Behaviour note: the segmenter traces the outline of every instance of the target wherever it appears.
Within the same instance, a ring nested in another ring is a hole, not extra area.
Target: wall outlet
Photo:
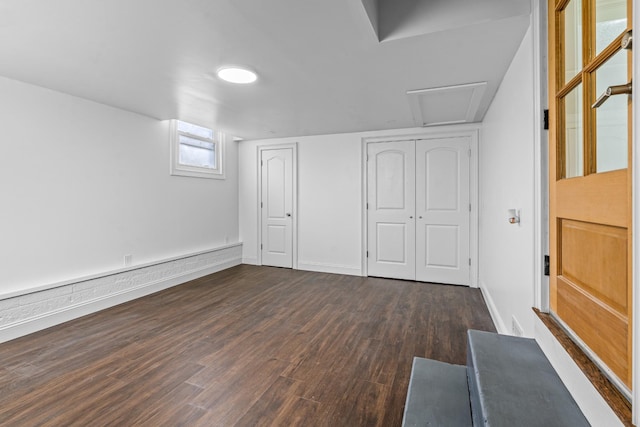
[[[133,265],[132,264],[133,258],[134,257],[130,254],[124,256],[124,265],[125,267]]]
[[[523,330],[521,326],[515,317],[516,316],[512,316],[512,335],[520,337],[522,337],[524,334]]]

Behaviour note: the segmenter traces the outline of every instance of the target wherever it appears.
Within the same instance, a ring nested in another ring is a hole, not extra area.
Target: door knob
[[[288,217],[291,217],[291,213],[286,213],[287,218]]]
[[[411,219],[413,219],[413,216],[408,217]]]
[[[594,109],[599,107],[607,101],[611,96],[615,95],[628,94],[632,94],[632,81],[626,84],[613,86],[609,86],[605,91],[596,101],[592,106]]]

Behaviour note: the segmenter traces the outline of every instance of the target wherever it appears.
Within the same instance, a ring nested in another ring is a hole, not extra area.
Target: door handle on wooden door
[[[622,39],[621,40],[621,47],[622,49],[631,50],[632,48],[632,42],[633,38],[632,34],[632,30],[629,30],[628,32],[624,34]]]
[[[612,96],[615,95],[628,94],[628,95],[632,94],[632,81],[628,83],[621,85],[609,86],[604,92],[596,101],[592,106],[593,109],[600,107],[605,102]]]

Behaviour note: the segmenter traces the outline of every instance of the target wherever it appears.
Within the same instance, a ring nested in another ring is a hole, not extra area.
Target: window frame
[[[180,130],[178,128],[178,123],[181,121],[173,118],[170,122],[170,175],[178,176],[213,179],[225,179],[224,157],[224,148],[226,136],[223,132],[213,131],[213,138],[211,139]],[[216,168],[212,168],[188,165],[180,163],[180,136],[184,136],[206,142],[213,143],[214,148]],[[182,121],[182,122],[198,126],[203,127],[194,123]]]

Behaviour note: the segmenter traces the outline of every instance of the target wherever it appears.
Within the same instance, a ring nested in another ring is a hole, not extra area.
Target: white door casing
[[[469,285],[470,271],[470,137],[465,137],[420,140],[416,141],[416,279],[420,281],[464,285]]]
[[[401,141],[399,142],[371,143],[367,147],[368,199],[368,275],[402,279],[415,280],[415,141]]]
[[[293,148],[260,149],[260,167],[261,179],[260,200],[261,222],[261,261],[262,265],[293,268],[293,216],[294,212],[293,181]]]

